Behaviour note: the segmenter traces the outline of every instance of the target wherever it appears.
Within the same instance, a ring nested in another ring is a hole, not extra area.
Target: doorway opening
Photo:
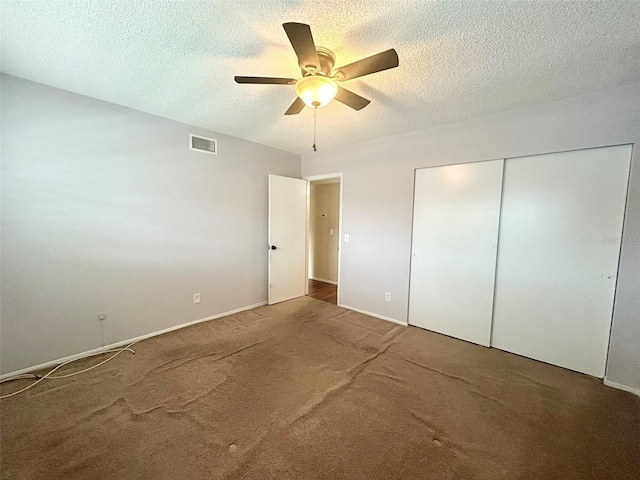
[[[307,266],[308,296],[323,301],[334,304],[339,304],[340,250],[342,186],[341,174],[307,178],[308,182]]]

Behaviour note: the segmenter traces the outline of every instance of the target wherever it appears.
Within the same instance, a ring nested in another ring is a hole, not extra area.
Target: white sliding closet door
[[[504,182],[492,344],[497,348],[595,376],[604,377],[613,304],[631,151],[631,146],[619,146],[510,159],[505,162]]]
[[[416,170],[409,315],[410,324],[486,346],[490,343],[491,325],[503,164],[503,159],[484,162],[428,168]]]

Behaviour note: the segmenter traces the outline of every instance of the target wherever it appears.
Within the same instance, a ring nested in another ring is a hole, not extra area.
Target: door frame
[[[309,176],[302,177],[302,179],[307,181],[307,199],[306,252],[306,266],[305,271],[306,279],[305,294],[308,294],[309,252],[309,245],[310,241],[309,232],[309,219],[310,185],[312,181],[332,179],[338,178],[340,181],[339,217],[338,265],[337,284],[337,305],[341,304],[340,300],[341,298],[341,261],[343,246],[342,216],[343,210],[343,172]]]

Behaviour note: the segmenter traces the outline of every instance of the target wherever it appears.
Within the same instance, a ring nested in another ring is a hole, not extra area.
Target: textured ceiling
[[[311,24],[316,44],[332,49],[337,55],[336,67],[392,47],[398,51],[401,67],[348,82],[343,85],[373,101],[359,113],[335,101],[318,111],[318,148],[357,142],[503,111],[607,87],[640,81],[640,1],[474,1],[442,2],[341,0],[337,1],[158,1],[146,0],[78,2],[62,1],[18,2],[7,0],[1,2],[2,72],[294,152],[309,151],[312,143],[313,111],[307,108],[298,117],[282,115],[295,98],[293,86],[239,85],[233,82],[233,75],[299,76],[296,59],[281,24],[289,20]]]

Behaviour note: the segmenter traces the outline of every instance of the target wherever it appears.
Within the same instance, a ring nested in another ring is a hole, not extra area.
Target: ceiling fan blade
[[[305,104],[298,96],[295,101],[293,103],[285,113],[285,115],[295,115],[300,113],[305,106]]]
[[[336,80],[344,81],[360,77],[374,73],[397,67],[399,63],[397,52],[393,49],[388,50],[360,60],[342,67],[335,69]]]
[[[360,96],[342,87],[338,87],[338,92],[335,98],[338,101],[356,110],[360,110],[365,107],[370,103],[370,100]]]
[[[289,85],[293,85],[296,83],[296,79],[286,78],[261,77],[235,76],[234,79],[236,83],[243,84],[266,84]]]
[[[297,56],[301,68],[307,71],[307,67],[314,67],[317,71],[320,67],[320,62],[317,54],[310,27],[306,24],[291,22],[283,24],[284,29]]]

